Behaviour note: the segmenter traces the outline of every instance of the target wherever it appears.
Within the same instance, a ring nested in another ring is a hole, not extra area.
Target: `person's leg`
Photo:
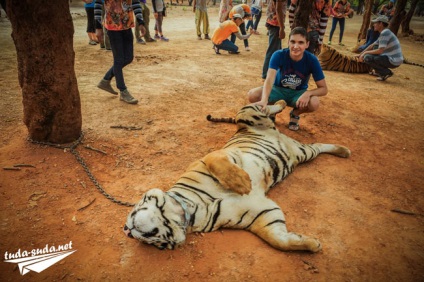
[[[239,26],[240,31],[242,35],[246,35],[247,34],[246,31],[246,26],[244,22]],[[249,46],[248,41],[246,38],[244,41],[244,45],[246,49],[247,50]]]
[[[249,103],[253,103],[257,102],[261,100],[263,87],[261,86],[252,89],[248,91],[247,96]]]
[[[255,31],[257,31],[261,17],[261,13],[257,14],[259,15],[255,15],[255,20],[254,25],[253,27]]]
[[[333,17],[332,20],[332,26],[330,32],[329,39],[329,43],[328,43],[330,46],[332,39],[333,35],[336,28],[336,26],[338,21],[336,20],[338,19]]]
[[[143,8],[142,14],[144,21],[145,25],[144,26],[146,31],[144,37],[147,42],[152,42],[152,40],[149,29],[150,15],[150,10],[146,4],[142,3],[140,3],[142,6],[142,10]]]
[[[230,40],[226,39],[221,44],[217,45],[218,48],[224,50],[234,53],[237,53],[238,51],[238,47],[233,43]]]
[[[209,23],[209,19],[207,11],[204,11],[202,12],[203,16],[203,32],[205,35],[205,39],[210,39],[209,35],[210,29]]]
[[[343,36],[345,25],[345,18],[341,18],[339,21],[340,28],[339,43],[340,45],[342,42]]]
[[[316,54],[317,50],[318,52],[319,44],[319,33],[317,30],[313,30],[313,31],[308,32],[309,42],[309,47],[306,49],[313,54]]]
[[[377,74],[381,77],[385,77],[384,76],[393,74],[390,68],[392,68],[397,67],[391,64],[388,57],[387,56],[379,55],[372,55],[368,54],[364,56],[364,63],[368,64],[370,67],[374,69]]]
[[[198,39],[202,39],[201,36],[201,11],[198,9],[196,9],[195,12],[195,21],[196,29],[196,33],[198,37]]]
[[[109,71],[105,74],[104,79],[110,81],[114,76],[116,80],[116,86],[121,92],[127,88],[125,84],[122,70],[124,66],[125,62],[124,52],[124,48],[123,31],[114,31],[108,30],[107,32],[109,37],[113,55],[113,65]]]
[[[253,20],[248,20],[248,22],[246,26],[246,30],[249,30],[250,27],[254,28],[253,27]]]
[[[269,33],[269,42],[264,61],[262,74],[262,78],[265,79],[266,77],[269,66],[269,62],[271,57],[274,52],[280,49],[281,49],[281,41],[279,37],[279,27],[274,26],[270,26],[268,29]]]

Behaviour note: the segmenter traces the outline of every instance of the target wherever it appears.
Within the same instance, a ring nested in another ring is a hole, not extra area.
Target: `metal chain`
[[[75,157],[78,162],[83,168],[89,178],[93,183],[99,192],[103,195],[108,199],[114,203],[125,206],[130,207],[134,206],[135,204],[127,202],[122,201],[117,199],[105,191],[104,189],[91,172],[84,160],[76,149],[80,143],[81,145],[84,135],[82,131],[80,137],[75,141],[69,145],[64,145],[47,142],[37,141],[33,140],[28,137],[28,141],[35,144],[51,146],[60,149],[68,149]]]

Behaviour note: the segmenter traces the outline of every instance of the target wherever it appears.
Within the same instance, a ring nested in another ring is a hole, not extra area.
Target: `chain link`
[[[82,131],[80,137],[75,141],[68,145],[57,144],[48,142],[36,141],[28,137],[28,141],[35,144],[41,145],[45,145],[60,149],[69,149],[70,153],[73,154],[78,162],[83,168],[89,178],[93,183],[99,192],[112,202],[124,206],[131,207],[135,205],[135,204],[127,202],[122,201],[117,199],[105,191],[104,189],[91,172],[84,160],[76,149],[82,142],[84,135]]]

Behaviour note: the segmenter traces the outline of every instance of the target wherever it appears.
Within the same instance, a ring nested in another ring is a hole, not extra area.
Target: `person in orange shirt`
[[[235,14],[238,14],[242,16],[243,22],[239,25],[239,29],[242,35],[246,35],[246,26],[244,20],[245,19],[251,19],[251,10],[249,5],[245,4],[240,4],[235,6],[231,9],[231,10],[229,14],[229,19],[232,19]],[[250,49],[247,38],[246,40],[245,38],[244,43],[245,49],[246,51],[250,51]],[[236,35],[231,35],[231,42],[235,43],[236,39]]]
[[[242,16],[239,14],[233,14],[231,20],[224,21],[224,22],[219,24],[219,25],[214,32],[213,37],[212,35],[213,48],[216,54],[220,54],[219,49],[229,51],[230,54],[239,54],[238,48],[235,44],[228,39],[229,36],[234,34],[238,38],[241,40],[247,39],[253,34],[253,30],[250,31],[250,34],[242,35],[239,31],[238,27],[244,22]]]

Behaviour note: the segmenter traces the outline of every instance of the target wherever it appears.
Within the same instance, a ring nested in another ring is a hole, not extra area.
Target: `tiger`
[[[362,62],[358,62],[358,57],[345,55],[340,53],[335,49],[323,43],[320,53],[318,57],[321,67],[324,70],[339,71],[349,73],[368,73],[372,70],[370,66]]]
[[[358,61],[358,57],[345,55],[340,53],[335,49],[323,43],[322,47],[321,52],[318,57],[321,66],[323,70],[339,71],[349,73],[370,73],[372,69],[369,65]],[[405,58],[403,62],[405,64],[417,66],[424,67],[424,65],[413,62]]]
[[[352,154],[348,148],[340,145],[319,143],[311,144],[303,144],[279,132],[270,116],[282,111],[287,106],[283,100],[263,108],[254,104],[246,105],[239,110],[234,120],[238,129],[222,149],[211,152],[202,158],[191,163],[174,185],[166,192],[158,188],[147,190],[128,215],[123,230],[126,236],[161,249],[174,249],[184,244],[187,234],[194,232],[211,232],[222,228],[241,229],[250,231],[278,250],[285,251],[301,251],[319,252],[323,247],[318,239],[287,231],[284,213],[278,205],[266,196],[267,192],[290,174],[297,165],[312,160],[323,152],[347,159]]]

